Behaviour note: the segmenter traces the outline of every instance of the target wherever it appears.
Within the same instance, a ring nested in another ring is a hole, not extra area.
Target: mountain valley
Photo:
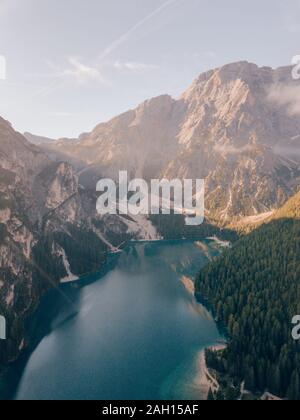
[[[0,342],[0,364],[6,364],[17,359],[27,345],[25,322],[35,310],[46,291],[59,285],[98,271],[105,263],[109,253],[116,253],[130,240],[199,239],[218,237],[236,243],[231,257],[231,251],[226,251],[220,262],[210,265],[198,281],[198,290],[218,307],[219,302],[211,296],[219,291],[211,281],[210,273],[216,273],[236,258],[245,257],[249,251],[255,260],[261,254],[267,258],[261,247],[269,246],[269,242],[257,244],[268,234],[274,245],[274,253],[281,249],[276,230],[284,236],[291,257],[280,277],[290,274],[298,256],[298,248],[292,252],[298,233],[300,173],[300,139],[300,120],[291,99],[280,100],[277,92],[288,91],[298,82],[291,81],[290,67],[275,70],[240,61],[200,75],[190,88],[177,100],[165,95],[152,99],[106,123],[101,123],[90,133],[85,133],[77,139],[64,139],[54,140],[26,133],[22,135],[16,132],[8,121],[0,119],[0,296],[1,314],[6,317],[9,328],[9,339]],[[186,228],[181,216],[128,217],[117,215],[100,217],[96,212],[96,184],[101,177],[117,179],[120,170],[127,170],[130,178],[143,178],[148,181],[159,178],[175,179],[204,178],[206,187],[205,198],[206,222],[197,228]],[[293,386],[283,378],[277,392],[285,396]],[[261,386],[268,382],[252,371],[246,375],[252,377],[253,390],[259,380]],[[242,380],[246,370],[241,361],[233,374]],[[225,310],[217,316],[232,330],[232,320],[228,321]],[[254,232],[238,241],[236,230],[243,233]],[[265,263],[257,262],[254,267],[267,271]],[[233,309],[237,309],[238,302],[229,302]],[[288,243],[288,231],[293,238]],[[275,262],[266,260],[271,267]]]

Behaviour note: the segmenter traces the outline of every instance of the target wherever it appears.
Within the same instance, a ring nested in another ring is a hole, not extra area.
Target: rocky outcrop
[[[145,102],[137,108],[98,126],[90,133],[82,136],[76,140],[60,140],[51,145],[52,153],[63,154],[68,159],[81,159],[81,176],[94,187],[97,177],[102,176],[116,177],[119,170],[127,169],[132,177],[202,178],[206,178],[206,215],[220,224],[227,224],[232,221],[270,211],[281,206],[296,189],[300,179],[300,157],[299,153],[300,139],[300,121],[294,95],[298,82],[292,80],[290,68],[271,69],[240,61],[202,74],[178,100],[163,96]]]
[[[273,69],[243,62],[228,65],[202,74],[177,101],[166,95],[152,99],[81,136],[77,139],[62,139],[54,142],[42,141],[39,147],[29,142],[6,121],[0,118],[0,314],[7,318],[8,340],[0,342],[0,363],[15,359],[26,344],[24,333],[24,322],[34,309],[45,291],[58,285],[60,281],[80,276],[97,270],[105,260],[108,251],[116,251],[121,244],[132,238],[154,239],[159,236],[152,223],[144,217],[97,216],[95,188],[99,177],[118,178],[119,170],[128,170],[130,177],[157,178],[206,178],[206,212],[208,220],[213,220],[220,225],[236,225],[246,218],[255,224],[271,217],[281,205],[300,188],[300,129],[299,108],[293,92],[298,91],[297,82],[291,80],[291,68]],[[168,229],[160,219],[155,222],[161,232],[173,232],[178,221],[171,223]],[[37,138],[27,135],[29,141],[37,143]],[[184,229],[184,236],[188,238],[191,232]],[[291,213],[295,206],[292,200]]]
[[[130,226],[128,220],[117,216],[112,216],[109,223],[96,214],[96,199],[95,192],[84,188],[79,184],[78,177],[69,162],[54,162],[39,148],[29,143],[21,134],[17,133],[7,121],[0,119],[0,315],[5,316],[7,323],[7,340],[0,342],[0,364],[15,360],[26,345],[24,322],[37,306],[43,294],[50,288],[58,286],[61,281],[77,278],[86,274],[98,271],[106,260],[107,252],[113,250],[130,238],[144,237],[145,231],[138,229],[138,223],[134,223]]]

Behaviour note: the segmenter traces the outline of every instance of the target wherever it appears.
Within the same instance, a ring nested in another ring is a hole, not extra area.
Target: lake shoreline
[[[227,345],[225,344],[218,344],[207,347],[199,353],[199,383],[201,383],[202,391],[201,389],[202,396],[201,394],[201,399],[207,400],[210,389],[214,393],[218,393],[220,386],[217,380],[213,377],[207,364],[206,357],[206,351],[209,350],[218,352],[226,349]]]
[[[83,289],[87,286],[100,281],[108,274],[113,271],[119,260],[119,257],[127,253],[136,246],[147,244],[156,246],[165,245],[169,245],[173,246],[195,244],[195,240],[188,239],[184,240],[177,239],[175,240],[157,241],[129,242],[122,252],[108,256],[108,259],[99,272],[91,275],[93,276],[85,276],[75,281],[62,284],[60,286],[63,291],[74,290],[74,294],[78,290]],[[14,366],[18,365],[19,366],[18,370],[22,364],[26,367],[26,363],[30,358],[35,350],[46,335],[51,334],[51,329],[50,327],[42,333],[38,340],[33,340],[18,361],[13,364]],[[188,286],[187,288],[190,294],[192,294],[194,299],[194,288],[191,287],[192,280],[189,278]],[[22,374],[21,375],[18,382],[15,387],[15,392],[13,393],[13,399],[18,389]],[[33,317],[38,317],[38,310]],[[40,304],[43,305],[44,298]],[[45,296],[45,300],[47,300],[47,296]],[[202,268],[199,265],[199,270]],[[51,294],[50,290],[49,294]]]

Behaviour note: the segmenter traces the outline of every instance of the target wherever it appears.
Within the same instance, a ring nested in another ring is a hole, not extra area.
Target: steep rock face
[[[288,146],[300,130],[299,116],[290,114],[284,106],[274,100],[272,93],[280,86],[291,83],[290,68],[275,70],[268,68],[259,68],[253,64],[242,62],[236,64],[228,65],[200,76],[182,97],[187,107],[186,119],[179,136],[183,148],[174,161],[169,164],[165,176],[172,177],[177,174],[182,177],[194,178],[199,176],[206,179],[206,209],[209,216],[223,222],[238,218],[259,214],[280,206],[293,192],[299,181],[299,160],[291,160],[288,153],[277,153]]]
[[[77,140],[59,140],[50,148],[72,158],[76,157],[103,175],[116,178],[119,170],[127,170],[132,177],[140,177],[151,178],[156,177],[171,158],[176,156],[178,149],[178,142],[175,141],[184,117],[185,107],[182,102],[178,102],[166,95],[145,102],[136,109],[125,113],[107,123],[98,125],[92,132],[81,137]]]
[[[208,130],[211,140],[220,151],[230,152],[234,151],[239,152],[251,144],[261,144],[272,146],[282,140],[282,136],[289,136],[293,129],[299,130],[300,125],[296,118],[290,117],[281,109],[268,100],[274,86],[281,83],[287,83],[291,78],[289,68],[276,70],[269,68],[260,68],[255,65],[244,62],[234,63],[200,76],[182,98],[188,105],[188,118],[182,134],[189,141],[194,138],[194,133],[197,129]],[[229,146],[237,148],[231,150]]]
[[[202,74],[182,96],[179,100],[174,100],[168,96],[163,96],[147,101],[137,108],[96,127],[92,133],[84,135],[77,140],[61,140],[51,146],[52,152],[64,153],[71,159],[80,158],[85,165],[83,172],[92,182],[91,186],[99,176],[116,177],[119,170],[128,170],[132,177],[155,178],[159,177],[176,178],[206,178],[206,209],[208,217],[224,224],[248,216],[252,216],[275,209],[284,203],[293,192],[299,183],[300,145],[300,117],[292,93],[298,85],[291,79],[291,68],[281,68],[276,70],[266,67],[260,68],[254,64],[239,62]],[[94,179],[92,173],[96,174]]]
[[[53,165],[39,149],[27,142],[23,136],[15,132],[9,123],[0,118],[0,276],[1,280],[0,297],[0,313],[6,318],[8,340],[0,342],[0,363],[15,359],[25,344],[23,326],[24,321],[38,303],[41,294],[51,286],[58,284],[60,278],[65,272],[61,259],[57,255],[55,250],[56,246],[55,241],[51,241],[48,251],[43,245],[40,250],[45,261],[46,255],[52,265],[52,272],[45,274],[43,264],[38,263],[35,253],[35,249],[49,233],[49,229],[43,221],[49,211],[65,201],[67,197],[77,191],[78,185],[74,174],[69,164]],[[74,216],[70,208],[64,205],[64,213],[61,219],[61,224],[65,224],[69,221],[74,221]],[[59,228],[57,223],[52,225],[52,231]]]
[[[65,162],[53,162],[37,147],[29,143],[23,136],[16,132],[8,122],[0,119],[0,315],[5,316],[7,323],[7,340],[0,342],[0,365],[15,359],[26,344],[24,332],[24,322],[38,304],[43,293],[59,284],[61,280],[65,281],[99,270],[106,259],[107,252],[111,250],[115,251],[120,244],[131,238],[147,237],[147,228],[142,221],[132,222],[131,226],[128,220],[112,216],[110,220],[103,219],[96,214],[96,192],[83,188],[78,181],[78,177],[70,164]],[[156,237],[156,233],[151,229],[150,238]]]
[[[259,214],[260,215],[254,216],[246,217],[240,220],[236,223],[233,223],[230,227],[235,230],[239,231],[239,232],[244,234],[249,233],[258,228],[262,225],[265,224],[283,219],[300,219],[300,191],[286,201],[282,207],[276,210],[271,211]]]
[[[20,177],[23,175],[30,178],[42,167],[47,164],[47,158],[38,148],[26,141],[24,141],[24,137],[15,131],[9,122],[0,117],[0,128],[1,132],[0,147],[0,151],[1,167],[5,169],[15,171]],[[32,159],[31,165],[27,165]]]
[[[131,238],[155,239],[159,236],[148,219],[141,217],[97,216],[95,186],[100,176],[117,178],[119,170],[128,170],[130,177],[157,178],[206,178],[206,214],[221,225],[236,225],[246,219],[254,226],[271,217],[282,217],[275,211],[300,188],[300,121],[295,94],[298,90],[297,82],[292,82],[289,68],[274,70],[243,62],[225,66],[201,75],[177,101],[166,95],[146,101],[137,108],[99,125],[90,133],[84,134],[78,139],[62,139],[55,142],[43,142],[42,148],[31,144],[6,121],[0,118],[0,314],[7,317],[9,328],[9,340],[0,343],[0,363],[15,359],[24,345],[24,321],[35,307],[43,293],[50,287],[55,287],[61,279],[70,279],[98,269],[104,261],[107,250],[116,251],[119,245]],[[297,212],[298,202],[296,198],[288,205],[288,214]],[[26,135],[31,142],[37,142],[36,138]]]

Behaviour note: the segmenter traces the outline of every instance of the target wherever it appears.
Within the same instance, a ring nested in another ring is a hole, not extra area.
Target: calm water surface
[[[221,338],[213,319],[203,306],[197,303],[192,294],[182,283],[183,275],[193,279],[202,266],[207,262],[207,258],[195,243],[186,241],[179,241],[172,243],[161,242],[132,244],[121,254],[114,269],[94,282],[84,287],[69,285],[63,286],[63,292],[68,298],[49,295],[42,304],[39,315],[40,328],[44,322],[48,324],[49,334],[42,339],[28,360],[16,393],[16,399],[174,399],[178,398],[189,399],[197,398],[199,394],[197,387],[197,365],[200,351],[207,346],[214,344]]]

